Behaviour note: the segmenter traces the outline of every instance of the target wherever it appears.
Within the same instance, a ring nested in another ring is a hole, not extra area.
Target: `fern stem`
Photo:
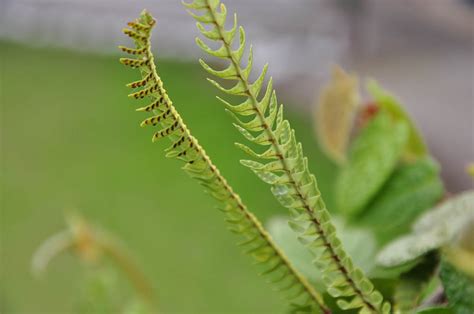
[[[331,240],[321,226],[321,222],[315,214],[319,210],[325,210],[326,206],[320,196],[315,205],[311,205],[307,197],[301,188],[301,183],[294,177],[292,169],[288,164],[288,160],[272,128],[267,122],[265,116],[260,107],[256,92],[251,88],[251,84],[246,76],[243,75],[243,70],[240,65],[240,60],[237,59],[232,50],[231,43],[226,40],[225,32],[223,23],[219,23],[216,11],[213,7],[217,7],[215,0],[212,4],[209,0],[205,0],[200,3],[206,4],[200,7],[197,5],[193,8],[206,9],[210,20],[204,23],[213,24],[218,33],[217,40],[221,41],[227,53],[225,57],[230,61],[237,80],[241,83],[245,90],[244,93],[250,100],[252,108],[259,120],[263,129],[266,134],[278,160],[281,164],[281,169],[285,172],[289,179],[288,184],[292,186],[296,192],[296,196],[302,203],[302,207],[311,218],[310,221],[314,226],[318,235],[323,240],[323,245],[329,252],[330,257],[335,264],[354,293],[363,303],[365,308],[371,312],[376,313],[383,313],[380,304],[374,304],[361,289],[358,284],[351,276],[351,269],[347,269],[337,251],[334,243],[341,243],[335,236]],[[225,7],[221,4],[221,14],[225,14]],[[319,192],[315,185],[315,190]],[[364,280],[368,283],[368,278]],[[315,180],[312,184],[316,185]],[[327,220],[326,224],[331,223]],[[190,9],[194,7],[189,5]],[[369,285],[373,285],[369,281]],[[372,293],[372,290],[367,293]]]

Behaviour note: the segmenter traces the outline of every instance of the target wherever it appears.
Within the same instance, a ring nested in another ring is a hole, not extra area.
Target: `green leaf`
[[[379,244],[384,244],[405,233],[409,232],[413,220],[426,210],[433,207],[443,194],[443,185],[439,175],[439,165],[429,157],[420,159],[413,163],[400,165],[394,173],[360,216],[356,218],[355,223],[363,225],[372,229],[375,234]]]
[[[474,190],[468,190],[450,198],[422,216],[416,222],[413,227],[414,232],[426,232],[434,229],[445,230],[447,235],[453,237],[466,225],[474,218]]]
[[[449,305],[456,314],[472,314],[474,311],[474,279],[457,270],[454,266],[442,260],[440,272],[440,277],[445,290],[445,293],[449,301]]]
[[[377,263],[383,266],[394,266],[402,264],[419,257],[430,251],[437,249],[445,245],[451,244],[472,221],[474,218],[474,191],[467,191],[449,199],[431,210],[423,214],[415,223],[412,228],[412,233],[405,235],[390,243],[382,249],[377,258]]]
[[[380,111],[359,134],[353,143],[350,148],[348,163],[341,169],[336,182],[336,195],[337,207],[339,211],[347,215],[354,215],[360,213],[363,209],[376,194],[392,173],[401,155],[407,139],[408,133],[408,125],[403,121],[393,121],[386,111]]]
[[[428,149],[419,131],[410,117],[403,107],[394,96],[379,86],[375,80],[370,80],[367,85],[367,89],[378,105],[388,111],[395,120],[404,121],[409,125],[409,135],[407,145],[405,148],[405,152],[411,157],[422,157],[428,155]]]
[[[423,258],[418,258],[420,259],[415,259],[400,265],[389,267],[384,267],[376,264],[375,266],[369,274],[370,278],[391,279],[398,278],[401,274],[406,273],[418,265]]]

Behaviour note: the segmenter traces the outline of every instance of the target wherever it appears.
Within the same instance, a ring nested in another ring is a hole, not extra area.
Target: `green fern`
[[[245,101],[237,106],[222,100],[237,122],[235,126],[248,141],[268,148],[261,154],[242,144],[236,145],[259,162],[254,160],[242,160],[241,164],[248,167],[264,181],[270,184],[272,192],[282,205],[288,208],[292,214],[291,226],[300,234],[302,240],[309,247],[317,251],[318,256],[315,261],[325,276],[329,293],[338,299],[338,305],[343,309],[351,309],[360,308],[362,313],[389,313],[391,304],[383,302],[383,298],[359,268],[354,266],[352,260],[344,250],[338,237],[318,188],[315,176],[309,172],[307,159],[303,154],[302,145],[296,141],[295,134],[288,121],[284,119],[282,106],[278,106],[276,95],[270,78],[263,96],[260,95],[267,70],[267,64],[257,79],[252,83],[249,78],[252,69],[253,55],[250,47],[248,62],[244,68],[241,61],[246,49],[246,37],[243,27],[238,27],[236,14],[231,30],[225,30],[227,13],[225,5],[218,0],[195,0],[191,3],[185,4],[188,8],[202,12],[202,16],[189,12],[198,21],[197,27],[204,36],[211,40],[220,42],[220,47],[214,51],[199,38],[195,42],[208,54],[229,61],[229,66],[222,70],[214,69],[200,59],[200,63],[209,73],[220,78],[237,82],[232,88],[227,89],[211,79],[210,82],[227,94],[245,97]],[[237,49],[232,48],[238,29],[240,36]],[[238,116],[250,117],[250,121],[243,121]],[[211,27],[207,29],[202,24],[206,24]]]
[[[128,96],[139,99],[149,96],[152,100],[150,104],[137,110],[147,112],[153,112],[153,116],[148,118],[142,122],[141,126],[157,125],[161,128],[153,136],[153,141],[166,137],[173,143],[167,150],[166,157],[172,157],[182,160],[185,164],[183,168],[191,177],[199,181],[205,188],[221,205],[221,210],[226,214],[226,221],[231,231],[243,237],[243,241],[239,244],[260,264],[265,268],[262,274],[268,276],[270,281],[276,285],[279,290],[283,291],[288,299],[296,303],[295,306],[317,313],[329,311],[324,305],[322,298],[306,280],[293,267],[285,255],[280,251],[256,217],[249,211],[221,174],[199,143],[192,135],[169,98],[157,73],[150,45],[151,30],[156,22],[149,13],[143,11],[139,19],[128,24],[131,29],[124,29],[124,33],[134,40],[136,48],[119,47],[125,52],[137,56],[137,58],[120,58],[121,63],[140,70],[142,78],[127,85],[132,88],[144,87]]]

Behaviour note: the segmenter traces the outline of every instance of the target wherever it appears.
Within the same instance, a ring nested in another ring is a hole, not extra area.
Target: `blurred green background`
[[[258,276],[249,258],[241,254],[235,244],[236,238],[225,230],[222,214],[214,208],[215,202],[202,192],[202,188],[180,171],[180,162],[165,159],[163,151],[167,143],[151,144],[152,129],[141,129],[138,124],[146,115],[134,112],[138,102],[128,99],[125,83],[137,79],[137,73],[120,65],[117,57],[82,54],[69,51],[25,47],[8,42],[0,42],[1,77],[1,178],[0,313],[72,313],[85,274],[81,263],[68,254],[53,261],[44,277],[36,280],[30,273],[31,255],[44,239],[65,227],[64,210],[75,210],[122,240],[154,285],[160,312],[215,313],[282,313],[287,308],[277,293]],[[158,68],[169,94],[191,130],[252,211],[263,221],[285,211],[273,198],[267,186],[237,162],[243,155],[232,144],[241,137],[231,126],[231,120],[215,97],[218,91],[205,81],[205,74],[197,64],[160,59],[158,54]],[[289,111],[293,106],[287,106],[286,113],[303,144],[326,200],[331,209],[331,185],[335,167],[318,151],[309,115]]]

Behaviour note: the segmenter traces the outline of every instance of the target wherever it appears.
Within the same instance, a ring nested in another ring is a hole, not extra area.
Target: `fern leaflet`
[[[318,188],[315,176],[309,172],[307,159],[303,154],[302,145],[296,141],[295,134],[288,121],[284,119],[282,105],[278,106],[276,95],[270,77],[263,96],[259,95],[263,87],[268,65],[264,66],[263,70],[255,81],[251,82],[249,78],[252,68],[253,60],[252,47],[250,46],[248,61],[245,67],[240,66],[246,48],[246,37],[243,27],[238,27],[236,14],[230,30],[226,30],[225,25],[227,14],[226,7],[218,0],[195,0],[191,3],[183,3],[187,8],[199,11],[201,15],[189,12],[198,22],[197,26],[202,35],[211,40],[220,42],[220,48],[213,50],[199,38],[196,39],[197,45],[210,55],[229,61],[228,67],[222,70],[216,70],[200,59],[201,64],[212,76],[237,82],[234,86],[228,89],[213,80],[209,81],[222,91],[228,94],[245,97],[245,101],[237,106],[222,100],[228,110],[236,120],[235,126],[248,141],[267,147],[263,153],[258,153],[242,143],[236,145],[256,160],[242,160],[241,164],[248,167],[264,181],[270,184],[272,192],[282,205],[289,209],[293,218],[290,222],[294,230],[300,234],[300,238],[307,246],[316,251],[317,255],[315,262],[325,275],[329,293],[338,299],[338,305],[343,309],[353,309],[360,308],[360,313],[389,313],[391,304],[383,302],[383,298],[359,268],[354,266],[352,260],[344,250],[338,237]],[[238,30],[239,35],[238,48],[232,48]],[[237,116],[251,117],[250,121],[245,121]],[[203,24],[210,25],[207,29]]]
[[[246,207],[241,200],[240,196],[236,194],[195,138],[191,134],[170,99],[156,70],[150,43],[151,30],[156,22],[148,12],[143,11],[139,19],[128,24],[131,29],[125,29],[124,33],[135,41],[136,48],[119,47],[125,52],[137,56],[137,58],[120,58],[121,63],[136,68],[140,68],[142,79],[127,85],[132,88],[144,87],[142,89],[129,95],[132,98],[139,98],[150,97],[152,101],[149,105],[138,109],[138,111],[153,112],[153,116],[145,119],[140,126],[157,125],[161,128],[153,136],[153,141],[166,137],[173,143],[167,150],[166,157],[172,157],[182,160],[186,164],[182,167],[191,177],[197,180],[221,205],[221,210],[226,214],[226,221],[231,231],[241,236],[243,240],[239,245],[245,248],[245,252],[250,255],[265,268],[262,274],[267,276],[287,298],[298,306],[308,309],[313,313],[330,312],[324,305],[322,298],[306,280],[303,276],[298,273],[284,254],[277,247],[259,221]]]

